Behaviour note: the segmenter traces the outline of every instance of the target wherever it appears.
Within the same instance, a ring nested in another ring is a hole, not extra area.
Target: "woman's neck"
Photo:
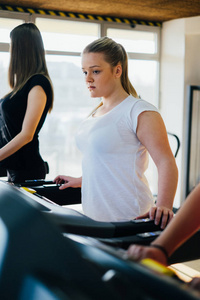
[[[129,95],[128,93],[127,93],[123,90],[120,94],[119,92],[114,94],[113,94],[109,97],[102,97],[102,104],[97,110],[95,113],[95,116],[99,116],[103,115],[111,110],[116,106],[126,99]]]

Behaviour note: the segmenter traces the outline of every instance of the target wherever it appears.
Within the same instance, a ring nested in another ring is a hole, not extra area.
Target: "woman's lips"
[[[95,86],[90,86],[87,88],[91,91],[95,89]]]

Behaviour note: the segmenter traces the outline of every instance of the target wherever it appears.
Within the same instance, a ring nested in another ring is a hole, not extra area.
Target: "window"
[[[15,27],[21,24],[22,24],[23,20],[17,19],[5,18],[1,18],[0,16],[0,71],[1,69],[0,76],[0,97],[3,97],[9,91],[8,80],[8,75],[9,53],[10,35],[10,31]]]
[[[41,31],[46,51],[47,50],[60,51],[64,51],[77,53],[81,53],[81,52],[87,44],[91,42],[99,36],[99,24],[84,22],[53,19],[52,20],[45,18],[36,18],[36,24]]]
[[[75,133],[82,120],[87,117],[87,116],[97,103],[98,100],[91,99],[87,90],[81,68],[81,57],[48,55],[46,56],[49,73],[53,83],[55,96],[54,103],[54,107],[51,113],[48,115],[40,135],[41,152],[45,158],[49,163],[51,171],[49,175],[51,178],[61,173],[64,174],[68,174],[74,176],[81,176],[81,154],[75,144]]]
[[[152,32],[138,31],[133,29],[131,30],[127,30],[111,28],[108,28],[107,33],[108,36],[113,38],[114,40],[123,45],[125,49],[127,52],[138,53],[147,53],[152,54],[156,53],[157,49],[157,45],[156,40],[157,42],[157,37],[156,33]]]
[[[159,70],[159,61],[157,37],[158,34],[155,32],[144,31],[140,31],[133,29],[125,29],[107,28],[107,36],[111,37],[117,42],[123,45],[128,54],[129,62],[128,68],[129,72],[129,76],[130,80],[137,92],[140,97],[148,101],[154,105],[158,107],[159,100],[158,102]]]
[[[10,43],[10,31],[15,27],[21,24],[24,21],[17,19],[12,19],[4,18],[0,18],[0,43]]]
[[[8,73],[9,57],[10,57],[8,52],[3,52],[0,50],[0,83],[0,98],[1,98],[6,94],[9,92],[8,77]]]
[[[88,115],[97,104],[98,100],[91,99],[85,85],[84,78],[81,68],[81,52],[87,44],[99,37],[100,25],[96,23],[92,23],[76,21],[36,18],[36,24],[41,32],[47,54],[46,59],[49,72],[53,83],[55,96],[54,103],[54,107],[51,113],[47,118],[40,134],[41,153],[49,163],[50,167],[50,172],[49,177],[52,178],[59,174],[68,174],[72,176],[81,176],[81,154],[77,148],[75,142],[75,133],[82,120]]]

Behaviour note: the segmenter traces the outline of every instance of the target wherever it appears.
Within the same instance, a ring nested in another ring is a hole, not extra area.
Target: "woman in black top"
[[[53,104],[53,89],[46,65],[44,48],[42,39],[39,29],[32,23],[25,23],[13,29],[10,34],[11,41],[10,50],[9,79],[9,84],[12,90],[0,102],[0,166],[7,168],[8,180],[14,182],[21,182],[32,179],[44,179],[46,175],[46,170],[44,162],[39,151],[39,145],[38,134],[45,120],[47,113],[51,111]]]

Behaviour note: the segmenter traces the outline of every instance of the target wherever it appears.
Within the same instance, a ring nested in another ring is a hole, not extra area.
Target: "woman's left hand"
[[[150,258],[159,262],[162,264],[167,265],[167,261],[165,256],[161,250],[148,246],[134,245],[130,245],[126,252],[126,258],[131,259],[129,260],[139,261],[146,258]]]
[[[153,206],[147,213],[137,217],[136,219],[148,218],[148,216],[151,220],[155,220],[155,224],[157,225],[160,224],[160,226],[163,230],[171,220],[172,219],[174,215],[172,210],[166,207],[162,206]]]

